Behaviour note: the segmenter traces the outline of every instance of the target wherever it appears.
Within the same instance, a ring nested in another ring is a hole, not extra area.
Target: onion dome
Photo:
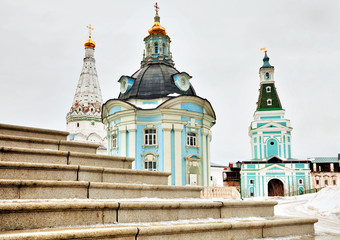
[[[84,44],[85,48],[90,48],[94,49],[96,45],[94,44],[96,43],[91,40],[91,36],[89,36],[89,38]]]
[[[263,66],[260,68],[272,68],[274,67],[270,65],[269,60],[270,59],[267,55],[267,51],[265,51],[265,55],[263,59]]]
[[[154,18],[154,24],[152,28],[148,30],[148,31],[150,35],[153,34],[157,34],[159,33],[165,35],[167,34],[165,28],[163,28],[160,24],[160,18],[157,14]]]

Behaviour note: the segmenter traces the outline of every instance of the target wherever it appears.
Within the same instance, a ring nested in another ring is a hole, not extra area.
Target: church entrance
[[[284,194],[284,186],[282,182],[278,179],[273,179],[268,182],[268,196],[283,196]]]

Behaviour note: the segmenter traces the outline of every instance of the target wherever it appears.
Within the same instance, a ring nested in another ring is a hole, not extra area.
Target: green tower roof
[[[278,95],[274,83],[264,83],[266,84],[261,84],[260,89],[260,93],[257,104],[257,108],[256,111],[265,111],[282,110],[282,106]]]

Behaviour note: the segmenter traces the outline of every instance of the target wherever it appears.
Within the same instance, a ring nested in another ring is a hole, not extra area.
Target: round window
[[[270,145],[274,145],[274,144],[273,140],[271,143],[270,141]]]

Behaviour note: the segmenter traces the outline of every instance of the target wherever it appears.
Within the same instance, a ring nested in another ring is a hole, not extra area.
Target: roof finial
[[[269,61],[269,57],[267,56],[267,52],[266,48],[262,48],[259,50],[263,51],[264,50],[265,55],[263,59],[263,66],[260,68],[272,67],[274,67],[270,65]]]
[[[93,30],[95,29],[91,27],[91,24],[87,25],[89,26],[85,26],[89,29],[89,38],[91,38],[91,30]]]
[[[91,27],[91,24],[87,25],[89,26],[85,26],[89,29],[89,39],[85,42],[84,46],[85,44],[85,48],[90,48],[94,49],[96,45],[95,44],[91,39],[91,34],[93,33],[90,31],[95,29]]]
[[[156,16],[158,16],[158,12],[160,8],[159,9],[157,1],[155,5],[154,5],[156,13]]]

